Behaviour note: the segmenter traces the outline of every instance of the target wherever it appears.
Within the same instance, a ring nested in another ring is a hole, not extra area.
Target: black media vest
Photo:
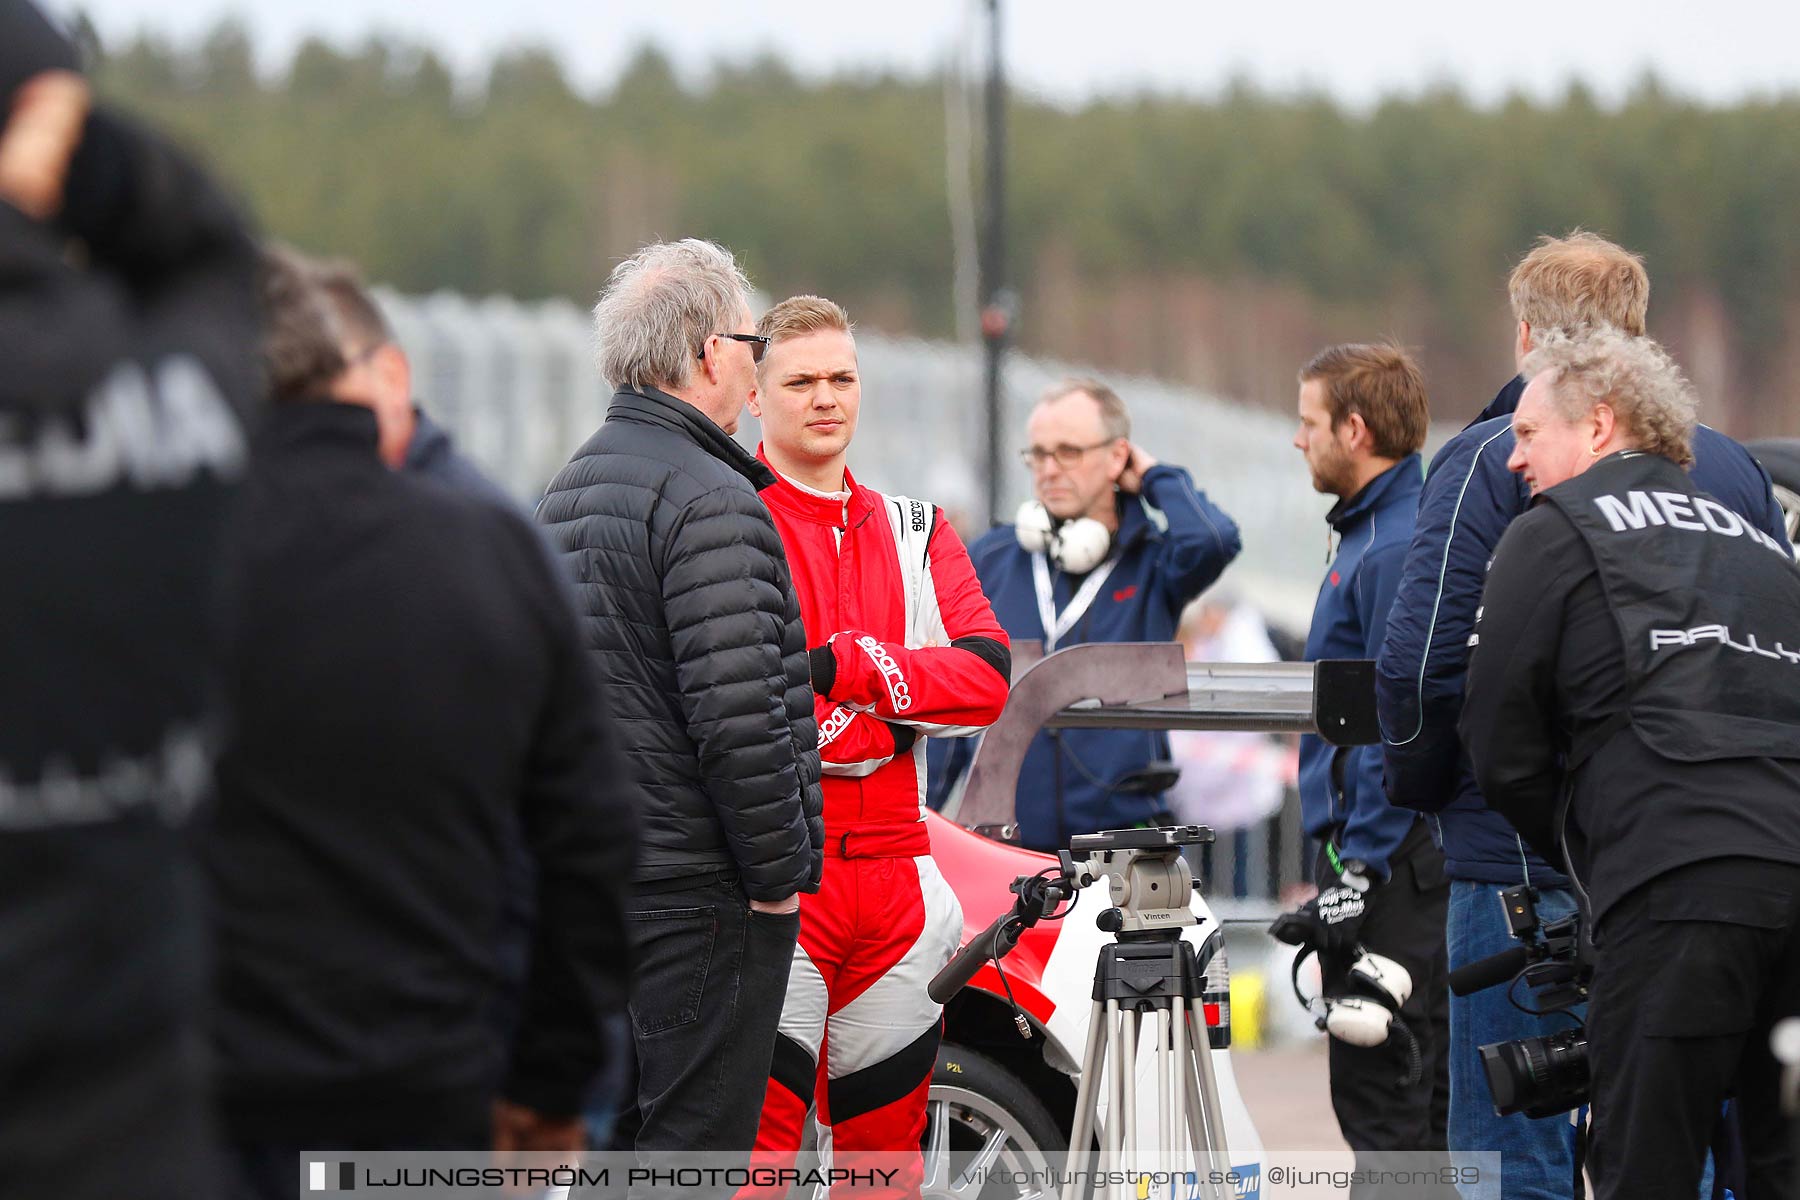
[[[1584,745],[1573,746],[1570,765],[1576,765],[1627,720],[1645,746],[1666,758],[1690,762],[1749,757],[1800,759],[1800,569],[1774,541],[1694,486],[1686,472],[1663,456],[1626,450],[1541,494],[1565,514],[1587,544],[1622,639],[1627,677],[1627,712]]]

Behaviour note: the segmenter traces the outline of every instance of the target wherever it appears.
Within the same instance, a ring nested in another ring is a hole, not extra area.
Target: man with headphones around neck
[[[1041,639],[1047,652],[1078,643],[1173,640],[1182,609],[1220,576],[1242,547],[1235,523],[1196,488],[1188,470],[1160,462],[1131,440],[1130,415],[1118,394],[1096,379],[1069,379],[1048,390],[1030,415],[1023,457],[1032,472],[1035,498],[1021,507],[1017,524],[998,526],[970,546],[971,559],[996,615],[1012,639]],[[1071,835],[1160,822],[1168,818],[1163,795],[1132,792],[1120,786],[1148,764],[1170,756],[1165,732],[1068,729],[1036,736],[1020,769],[1016,813],[1021,843],[1039,850],[1066,848]],[[972,742],[956,742],[934,780],[933,801],[940,804],[974,752]]]

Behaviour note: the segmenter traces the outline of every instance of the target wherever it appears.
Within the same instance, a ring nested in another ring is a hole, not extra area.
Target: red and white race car
[[[952,820],[928,813],[934,857],[964,907],[965,944],[1013,906],[1012,880],[1059,867],[1058,859],[978,834],[1002,830],[1012,818],[1012,798],[1025,746],[1040,727],[1077,726],[1316,732],[1341,746],[1374,741],[1372,663],[1185,664],[1176,645],[1079,645],[1041,659],[1015,644],[1015,676],[1006,711],[985,736]],[[1026,930],[999,964],[988,962],[946,1003],[944,1044],[932,1077],[926,1147],[926,1196],[1027,1195],[1033,1190],[976,1186],[974,1168],[1004,1166],[1013,1177],[1045,1163],[1045,1151],[1068,1148],[1093,1006],[1096,960],[1112,938],[1094,920],[1110,903],[1100,888],[1101,894],[1082,900],[1061,920],[1045,920]],[[1221,945],[1205,963],[1210,1055],[1230,1166],[1247,1181],[1259,1180],[1263,1145],[1236,1086],[1229,1049],[1228,964]],[[1146,1038],[1136,1065],[1138,1113],[1159,1112],[1155,1057]],[[1198,949],[1215,940],[1220,924],[1197,891],[1189,903],[1195,922],[1181,934]],[[1023,1037],[1014,1017],[1021,1012],[1032,1036]]]
[[[999,964],[989,962],[945,1006],[945,1040],[932,1078],[925,1149],[925,1196],[1028,1195],[1032,1190],[974,1186],[978,1168],[1005,1166],[1013,1176],[1044,1168],[1046,1151],[1066,1148],[1074,1118],[1080,1065],[1088,1039],[1096,960],[1111,934],[1101,932],[1094,919],[1108,902],[1083,893],[1066,918],[1031,926]],[[967,941],[1012,907],[1011,880],[1058,867],[1056,858],[979,836],[935,814],[929,814],[934,858],[963,903]],[[1258,1175],[1262,1143],[1238,1092],[1229,1054],[1229,1003],[1208,1002],[1204,1010],[1213,1041],[1211,1056],[1232,1166],[1249,1179]],[[1138,1062],[1139,1112],[1155,1113],[1154,1063],[1146,1052]],[[1182,935],[1200,947],[1219,927],[1197,893],[1191,905],[1197,922]],[[1207,992],[1228,993],[1227,963],[1221,947],[1207,963]],[[1024,1039],[1015,1022],[1015,1011],[1023,1011],[1033,1036]]]

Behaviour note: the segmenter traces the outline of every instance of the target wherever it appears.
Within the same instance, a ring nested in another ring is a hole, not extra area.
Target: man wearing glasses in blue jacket
[[[970,557],[997,618],[1012,640],[1042,640],[1046,653],[1078,643],[1172,641],[1183,608],[1216,580],[1241,549],[1235,522],[1198,490],[1188,470],[1160,462],[1131,440],[1130,415],[1117,392],[1095,379],[1069,379],[1048,390],[1031,413],[1022,457],[1033,474],[1034,498],[1021,507],[1015,524],[998,526],[970,545]],[[1075,834],[1170,822],[1160,786],[1142,783],[1145,766],[1170,757],[1166,732],[1068,730],[1039,733],[1030,746],[1019,776],[1016,810],[1020,842],[1045,852],[1062,849]],[[931,803],[940,808],[973,755],[973,740],[958,739],[934,745]]]

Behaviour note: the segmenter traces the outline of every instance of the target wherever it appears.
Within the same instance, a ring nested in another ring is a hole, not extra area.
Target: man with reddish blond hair
[[[1516,374],[1462,432],[1450,439],[1431,461],[1377,664],[1377,708],[1384,736],[1384,785],[1394,803],[1430,813],[1451,883],[1446,918],[1447,953],[1452,971],[1515,947],[1499,893],[1518,885],[1535,889],[1537,915],[1548,923],[1576,912],[1576,897],[1561,863],[1542,859],[1501,814],[1487,808],[1458,732],[1470,646],[1488,568],[1503,532],[1531,503],[1529,491],[1505,466],[1515,446],[1511,422],[1527,383]],[[1505,986],[1450,998],[1449,1139],[1451,1155],[1501,1152],[1504,1173],[1461,1188],[1463,1200],[1559,1200],[1574,1194],[1579,1159],[1570,1123],[1496,1114],[1479,1057],[1481,1045],[1556,1033],[1575,1026],[1570,1013],[1534,1014],[1518,1006]],[[1634,338],[1644,335],[1650,282],[1639,256],[1595,234],[1577,230],[1563,237],[1541,237],[1508,278],[1516,366],[1554,334],[1593,334],[1608,327]],[[1694,483],[1765,533],[1784,542],[1783,522],[1766,474],[1742,446],[1702,425],[1694,434]]]
[[[969,733],[994,721],[1005,702],[1010,672],[1009,644],[977,581],[966,550],[939,509],[922,501],[881,494],[855,481],[845,462],[859,417],[861,390],[852,327],[838,304],[800,295],[775,306],[760,321],[757,333],[771,340],[749,408],[762,422],[761,457],[778,475],[761,493],[781,534],[807,634],[824,775],[825,867],[819,893],[801,897],[801,923],[757,1143],[759,1163],[790,1163],[801,1142],[806,1112],[816,1099],[821,1145],[831,1145],[835,1164],[853,1166],[862,1152],[907,1153],[910,1163],[891,1183],[894,1195],[917,1195],[923,1178],[918,1152],[941,1028],[941,1008],[926,996],[926,983],[956,949],[962,930],[961,905],[936,868],[923,815],[926,735]]]
[[[1607,324],[1635,338],[1645,335],[1650,284],[1641,257],[1591,232],[1578,229],[1561,238],[1542,236],[1508,277],[1508,295],[1518,325],[1516,351],[1520,361],[1548,331],[1570,332]]]

